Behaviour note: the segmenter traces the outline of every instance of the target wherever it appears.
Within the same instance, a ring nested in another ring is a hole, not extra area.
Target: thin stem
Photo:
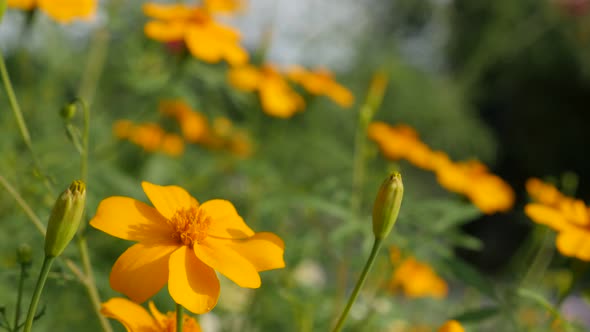
[[[45,256],[43,263],[36,286],[29,308],[24,328],[24,332],[31,332],[32,326],[39,300],[50,270],[52,264],[56,257],[49,256]]]
[[[379,238],[375,238],[371,252],[369,257],[367,261],[352,293],[336,325],[332,331],[337,332],[341,331],[342,328],[350,310],[358,295],[363,285],[367,278],[369,272],[377,256],[377,254],[382,244],[383,239]]]
[[[6,66],[3,53],[0,49],[0,75],[11,107],[15,116],[17,123],[19,129],[24,142],[29,151],[30,151],[33,162],[36,168],[41,174],[44,181],[43,181],[49,192],[53,194],[53,189],[46,175],[42,171],[33,149],[33,146],[31,141],[31,137],[24,120],[23,114],[17,100]]]
[[[82,109],[83,113],[83,122],[82,141],[82,145],[80,151],[81,158],[80,165],[81,179],[86,183],[88,183],[88,166],[89,144],[89,133],[90,115],[90,111],[87,104],[81,99],[79,98],[74,101],[79,104]]]
[[[84,236],[77,236],[77,243],[84,270],[85,275],[85,279],[83,283],[90,299],[93,308],[100,322],[102,328],[104,332],[113,332],[112,328],[107,318],[101,314],[101,302],[99,294],[97,289],[95,280],[90,259],[88,252],[88,248],[86,240]]]
[[[27,264],[25,263],[21,263],[20,266],[20,273],[17,294],[17,299],[15,309],[14,326],[16,332],[18,330],[17,327],[19,325],[21,310],[22,297],[24,285],[24,280],[26,277],[26,272]]]
[[[25,213],[33,223],[40,233],[44,236],[46,232],[45,226],[43,224],[40,219],[26,202],[22,197],[6,179],[0,174],[0,183],[16,201],[18,205],[22,208]]]
[[[177,303],[176,306],[176,332],[182,332],[183,330],[183,324],[184,320],[183,318],[184,310],[183,306]]]

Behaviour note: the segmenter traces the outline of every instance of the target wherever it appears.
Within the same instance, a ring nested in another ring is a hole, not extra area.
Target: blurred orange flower
[[[412,128],[406,125],[391,126],[382,122],[372,122],[368,128],[368,137],[376,142],[385,157],[394,160],[405,159],[417,167],[434,172],[437,177],[437,181],[445,188],[450,191],[465,195],[475,205],[484,213],[491,214],[500,211],[507,211],[513,206],[515,198],[512,188],[499,177],[489,172],[486,166],[478,161],[453,162],[443,151],[434,151],[420,140],[418,133]]]
[[[288,118],[294,115],[297,111],[302,111],[305,105],[303,98],[294,91],[286,80],[273,65],[267,64],[259,68],[249,65],[230,69],[228,75],[230,84],[239,89],[245,91],[258,91],[263,110],[267,114],[275,117],[284,118]]]
[[[573,257],[586,261],[590,261],[590,208],[581,200],[570,197],[564,195],[551,185],[543,182],[537,179],[531,179],[527,181],[527,189],[534,200],[539,202],[530,203],[525,206],[525,212],[534,222],[548,226],[558,232],[556,240],[556,246],[560,253],[566,256]]]
[[[244,9],[245,3],[244,5],[245,0],[204,0],[203,4],[206,10],[211,13],[216,13],[231,14],[239,11]]]
[[[446,282],[436,274],[434,270],[428,265],[418,261],[413,257],[408,257],[399,264],[395,270],[390,283],[390,289],[394,291],[400,288],[405,296],[411,298],[431,297],[438,298],[443,298],[447,296],[448,291],[448,287]]]
[[[113,289],[126,295],[136,302],[143,302],[155,294],[167,283],[169,292],[174,301],[192,312],[201,314],[210,311],[217,303],[220,287],[215,271],[224,275],[241,287],[258,288],[261,283],[259,272],[284,267],[284,243],[276,234],[266,232],[256,233],[248,227],[229,200],[214,199],[201,204],[184,189],[177,186],[161,186],[142,181],[142,187],[154,207],[128,197],[108,197],[99,204],[95,217],[89,222],[92,226],[113,236],[137,242],[121,255],[112,268],[110,282]]]
[[[159,151],[171,156],[176,157],[182,155],[184,151],[184,142],[181,137],[175,134],[165,132],[157,123],[145,123],[136,125],[128,120],[118,120],[113,125],[113,131],[115,136],[120,139],[126,139],[139,146],[148,152],[154,152]]]
[[[233,65],[241,65],[247,63],[248,57],[246,50],[239,45],[240,37],[239,31],[231,27],[216,22],[205,8],[198,7],[181,4],[165,4],[149,3],[143,5],[144,14],[155,19],[145,24],[144,31],[148,37],[161,42],[175,42],[184,41],[188,49],[194,57],[209,63],[217,63],[224,60]]]
[[[332,73],[328,70],[324,68],[318,68],[312,71],[306,69],[300,66],[293,66],[287,70],[288,78],[304,87],[309,93],[316,95],[324,95],[330,98],[342,107],[351,107],[354,101],[354,97],[349,90],[335,81]]]
[[[175,118],[179,124],[184,137],[188,142],[195,143],[200,142],[204,140],[208,130],[208,125],[206,117],[202,114],[192,109],[189,105],[182,101],[178,100],[165,100],[160,103],[159,111],[163,114]]]
[[[102,304],[101,312],[104,316],[118,320],[125,327],[128,332],[172,332],[176,331],[176,313],[170,312],[163,314],[157,309],[152,301],[149,302],[150,313],[141,306],[133,302],[123,298],[113,298]],[[201,332],[201,328],[195,319],[185,314],[183,317],[183,332]]]
[[[438,332],[463,332],[465,331],[462,326],[458,321],[454,320],[449,320],[438,329]]]
[[[37,7],[53,19],[61,23],[69,23],[75,19],[90,20],[95,16],[98,4],[97,0],[8,0],[8,6],[24,10],[31,10]]]

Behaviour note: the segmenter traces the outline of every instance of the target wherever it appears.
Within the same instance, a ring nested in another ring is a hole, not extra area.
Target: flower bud
[[[45,240],[45,255],[55,257],[60,255],[75,235],[78,228],[84,212],[86,197],[86,192],[85,183],[80,180],[75,180],[67,190],[62,193],[55,203],[49,220]]]
[[[73,118],[76,114],[76,105],[73,103],[71,103],[66,105],[61,109],[60,113],[61,117],[65,120],[69,120]]]
[[[24,243],[17,248],[17,262],[20,264],[26,265],[30,265],[32,261],[32,249],[28,244]]]
[[[381,239],[387,237],[395,223],[397,219],[401,204],[403,195],[403,185],[401,175],[399,172],[393,172],[382,184],[375,200],[373,211],[373,231],[376,238]]]

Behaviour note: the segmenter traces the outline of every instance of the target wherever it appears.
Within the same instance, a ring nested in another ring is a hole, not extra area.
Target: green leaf
[[[494,306],[492,307],[488,307],[475,309],[466,311],[452,318],[453,319],[461,322],[462,323],[475,323],[483,321],[495,316],[501,312],[499,307]]]

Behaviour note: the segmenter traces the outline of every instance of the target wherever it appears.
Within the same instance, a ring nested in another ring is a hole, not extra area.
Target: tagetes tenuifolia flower
[[[184,142],[179,135],[165,132],[157,123],[147,123],[135,125],[131,121],[125,120],[118,120],[113,125],[113,130],[114,134],[117,138],[127,140],[141,147],[148,152],[154,152],[159,151],[171,156],[177,157],[183,154],[184,150]]]
[[[206,313],[216,305],[220,290],[220,285],[215,271],[219,272],[243,288],[258,288],[261,284],[259,272],[284,267],[283,253],[284,247],[283,241],[273,233],[264,232],[256,233],[248,227],[229,200],[214,199],[201,204],[184,189],[177,186],[161,186],[143,181],[142,186],[154,208],[132,198],[115,196],[104,199],[99,205],[95,217],[89,222],[92,226],[113,236],[137,242],[121,255],[112,268],[110,279],[111,287],[139,303],[143,302],[159,291],[164,285],[168,284],[168,290],[174,301],[195,313]]]
[[[207,11],[211,13],[215,13],[232,14],[241,10],[244,9],[244,0],[204,0],[203,5]]]
[[[408,257],[401,262],[396,268],[390,282],[390,289],[395,290],[400,289],[406,297],[413,298],[429,297],[440,298],[445,298],[448,292],[448,287],[446,282],[436,274],[434,270],[428,265],[417,260],[413,257]]]
[[[97,0],[8,0],[8,7],[17,8],[23,10],[33,10],[34,8],[38,8],[53,19],[61,23],[68,23],[76,19],[89,20],[95,16],[97,9]]]
[[[299,111],[303,111],[305,104],[303,98],[292,89],[288,82],[274,65],[267,64],[259,68],[249,65],[232,68],[228,74],[230,84],[238,89],[245,91],[258,91],[263,111],[269,115],[281,118],[289,118]]]
[[[497,175],[492,174],[484,164],[475,160],[460,162],[453,162],[443,151],[434,151],[430,147],[420,140],[418,133],[412,128],[406,125],[391,126],[382,122],[374,122],[369,125],[368,132],[369,138],[376,142],[385,157],[394,160],[404,159],[418,167],[435,173],[440,184],[449,191],[464,195],[484,213],[491,214],[496,212],[509,210],[514,204],[515,196],[511,187]]]
[[[556,246],[560,253],[566,256],[573,257],[586,261],[590,261],[590,208],[581,200],[566,196],[560,192],[553,186],[543,182],[538,179],[531,179],[527,181],[526,187],[531,197],[538,202],[526,204],[525,208],[525,212],[534,222],[548,226],[558,232],[556,240]]]
[[[208,133],[208,125],[207,118],[202,114],[192,109],[189,105],[182,101],[178,100],[167,100],[161,102],[159,108],[160,113],[175,118],[180,126],[183,136],[188,142],[195,143],[203,141],[206,137]]]
[[[454,320],[449,320],[439,328],[437,332],[464,332],[464,328],[462,326],[458,321]]]
[[[311,71],[299,66],[293,66],[287,70],[287,76],[293,81],[301,85],[310,93],[316,95],[323,95],[328,97],[338,104],[343,107],[351,107],[354,101],[354,97],[349,90],[335,81],[332,73],[328,70],[324,68],[318,68]]]
[[[249,54],[239,45],[240,33],[233,28],[216,22],[205,8],[198,7],[181,4],[163,4],[149,3],[143,5],[144,14],[155,19],[147,23],[144,28],[145,34],[150,38],[167,43],[184,42],[192,55],[200,60],[210,63],[217,63],[224,60],[233,65],[241,65],[247,63]]]
[[[149,302],[150,313],[141,306],[133,302],[123,298],[113,298],[102,304],[101,312],[104,316],[118,320],[126,328],[127,332],[172,332],[176,331],[176,313],[170,312],[163,314],[158,310],[152,301]],[[183,317],[183,331],[188,332],[201,332],[201,328],[195,319],[185,314]]]

